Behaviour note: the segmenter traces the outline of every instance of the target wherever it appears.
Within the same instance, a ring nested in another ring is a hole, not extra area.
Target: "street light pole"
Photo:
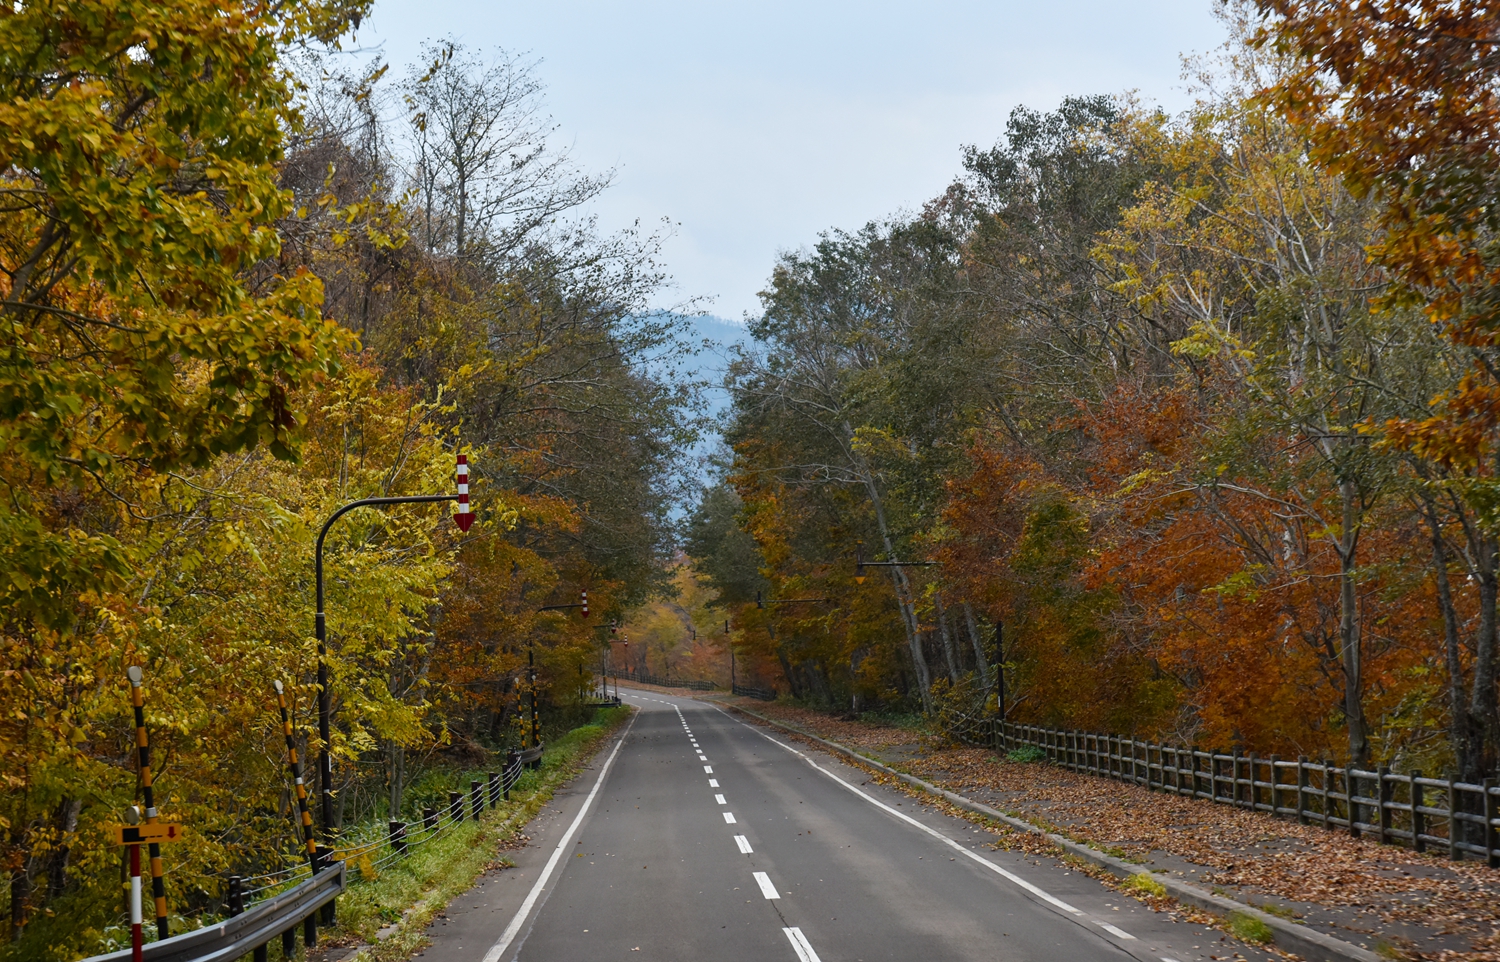
[[[329,517],[320,530],[315,544],[315,628],[318,662],[317,668],[320,752],[320,808],[323,842],[329,842],[332,825],[331,729],[331,696],[329,687],[323,558],[325,539],[332,525],[343,515],[356,508],[369,506],[379,507],[403,504],[460,501],[461,494],[365,498],[343,505]],[[466,512],[462,517],[473,518]],[[320,865],[324,856],[320,852]]]

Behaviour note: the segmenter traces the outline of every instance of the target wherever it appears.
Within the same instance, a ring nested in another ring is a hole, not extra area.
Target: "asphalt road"
[[[512,853],[516,867],[490,872],[431,926],[424,962],[639,962],[645,960],[829,962],[891,960],[1147,960],[1157,962],[1270,957],[1217,932],[1149,909],[1057,861],[989,848],[990,834],[869,781],[866,773],[704,703],[647,692],[621,692],[640,711],[626,732],[531,825],[529,845]]]

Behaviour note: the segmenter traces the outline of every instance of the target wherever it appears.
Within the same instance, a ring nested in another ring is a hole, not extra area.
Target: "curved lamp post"
[[[321,747],[319,763],[320,781],[320,810],[323,842],[329,842],[332,825],[331,724],[331,701],[328,672],[323,559],[324,543],[331,526],[346,513],[359,507],[381,507],[404,504],[444,502],[458,502],[459,508],[453,517],[461,531],[468,531],[473,521],[468,498],[468,466],[466,456],[460,453],[457,457],[456,477],[458,490],[457,494],[380,497],[360,499],[341,506],[323,524],[315,543],[315,629],[318,659],[317,676],[318,688],[319,732]],[[319,866],[326,857],[320,850]]]

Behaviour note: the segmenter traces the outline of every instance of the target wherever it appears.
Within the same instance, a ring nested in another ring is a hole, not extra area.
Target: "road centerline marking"
[[[723,816],[725,820],[726,824],[736,824],[736,820],[734,814],[731,812],[722,812]]]
[[[722,805],[727,804],[724,794],[716,794],[715,797],[716,803]]]
[[[783,931],[791,943],[798,957],[799,962],[821,962],[805,936],[798,927],[784,927]]]
[[[740,835],[735,835],[734,838],[739,850],[743,854],[753,854],[752,848],[746,836]]]
[[[780,895],[766,872],[753,872],[754,877],[766,899],[779,899]]]

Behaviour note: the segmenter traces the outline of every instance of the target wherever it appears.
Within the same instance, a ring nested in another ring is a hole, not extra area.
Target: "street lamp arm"
[[[322,560],[324,543],[327,535],[333,524],[343,515],[356,508],[370,506],[457,501],[460,496],[454,495],[423,495],[367,498],[354,501],[340,507],[325,521],[316,539],[315,551],[316,611],[321,620],[324,607],[324,589]]]

